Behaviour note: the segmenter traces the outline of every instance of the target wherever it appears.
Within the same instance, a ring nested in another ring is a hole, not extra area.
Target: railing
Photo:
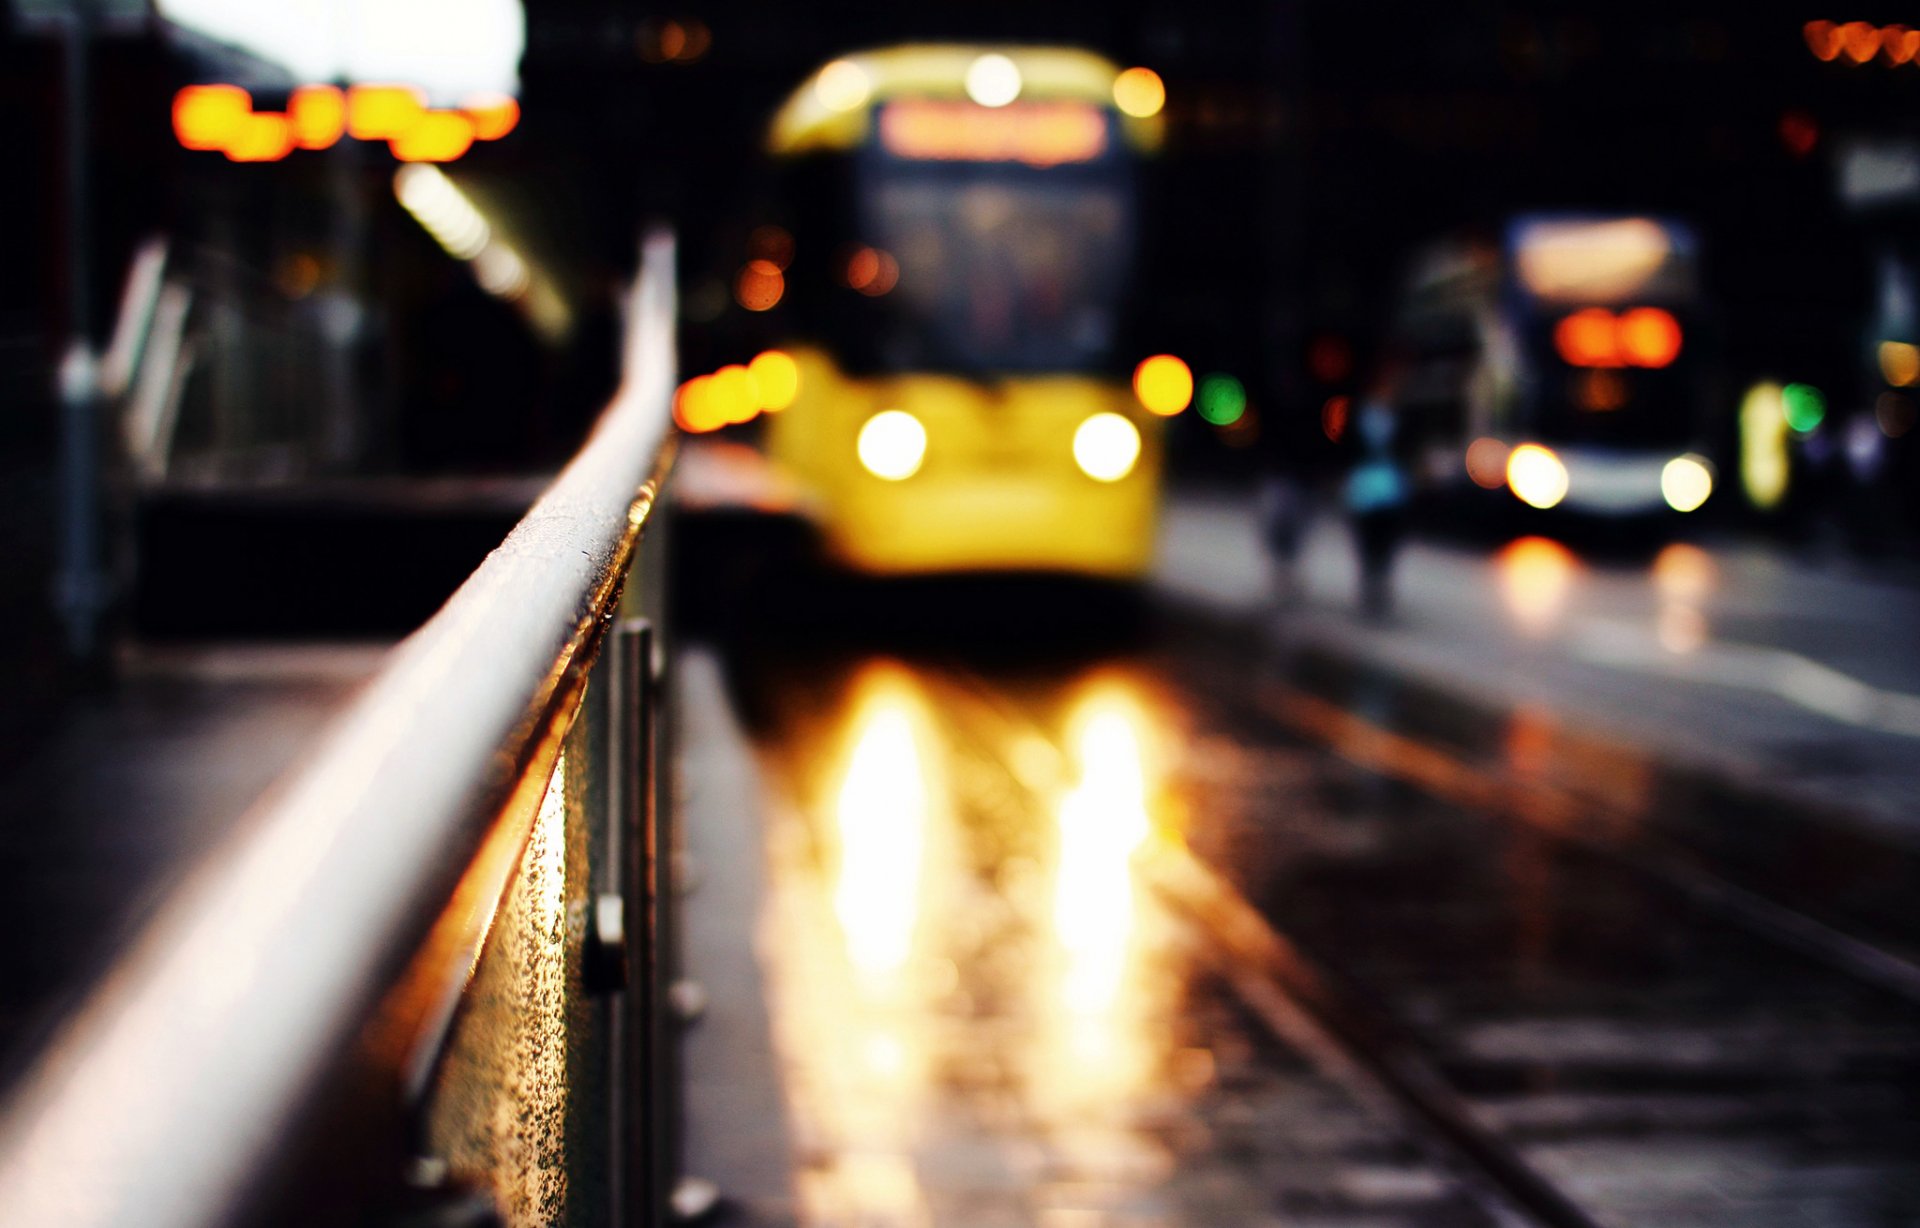
[[[634,1224],[658,1219],[672,1165],[673,1078],[662,1003],[670,894],[654,757],[661,568],[653,508],[669,462],[673,345],[672,242],[651,236],[631,306],[624,385],[590,440],[535,507],[434,618],[402,644],[308,760],[178,887],[0,1116],[0,1224],[151,1227],[247,1223]]]

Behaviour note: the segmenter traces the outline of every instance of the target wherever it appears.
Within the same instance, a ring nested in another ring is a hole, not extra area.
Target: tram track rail
[[[1135,863],[1150,890],[1192,926],[1221,978],[1257,1021],[1322,1075],[1385,1122],[1418,1124],[1410,1139],[1448,1167],[1480,1209],[1496,1224],[1530,1223],[1547,1228],[1601,1228],[1599,1222],[1497,1134],[1480,1123],[1412,1035],[1266,920],[1240,893],[1180,841],[1163,836]],[[953,691],[1027,737],[1043,742],[1064,758],[1066,753],[1038,721],[963,668],[946,667]]]
[[[1325,960],[1261,911],[1224,875],[1179,840],[1163,839],[1136,863],[1145,885],[1196,929],[1224,981],[1260,1024],[1363,1104],[1419,1127],[1494,1222],[1589,1228],[1613,1220],[1534,1162],[1460,1079],[1445,1031],[1403,1020],[1377,990]],[[1920,1004],[1920,969],[1910,960],[1722,878],[1681,852],[1651,841],[1627,847],[1607,837],[1602,804],[1547,781],[1514,781],[1283,683],[1265,679],[1252,694],[1252,707],[1290,736],[1367,773],[1398,782],[1451,809],[1509,825],[1606,867],[1642,888],[1677,901],[1689,912],[1894,1000],[1901,1008]],[[1029,736],[1046,736],[1041,722],[987,682],[960,671],[956,688]]]
[[[1606,834],[1621,825],[1611,820],[1607,805],[1549,780],[1512,780],[1435,746],[1390,729],[1292,685],[1267,680],[1255,696],[1258,709],[1293,732],[1328,749],[1355,766],[1393,778],[1469,811],[1524,825],[1551,840],[1616,866],[1797,955],[1920,1007],[1920,963],[1724,877],[1654,834],[1640,832],[1628,843]]]

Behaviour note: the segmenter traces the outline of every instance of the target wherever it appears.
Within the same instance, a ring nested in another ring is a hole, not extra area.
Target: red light
[[[1677,358],[1682,346],[1682,328],[1668,311],[1652,307],[1638,307],[1625,312],[1618,320],[1617,337],[1627,363],[1646,368],[1664,368]]]

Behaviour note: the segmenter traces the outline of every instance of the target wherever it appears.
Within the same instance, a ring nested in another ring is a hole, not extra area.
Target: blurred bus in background
[[[1515,505],[1597,520],[1661,524],[1705,506],[1715,491],[1709,351],[1696,238],[1676,221],[1640,216],[1543,215],[1513,217],[1498,244],[1464,240],[1435,245],[1417,259],[1391,322],[1391,349],[1401,363],[1391,396],[1416,447],[1424,488],[1445,502]]]
[[[1016,570],[1126,580],[1141,577],[1150,563],[1160,486],[1165,418],[1191,400],[1192,375],[1177,358],[1129,353],[1127,306],[1141,224],[1139,168],[1162,140],[1160,79],[1073,48],[917,45],[854,54],[822,66],[779,109],[769,133],[787,225],[760,227],[734,290],[743,307],[766,311],[776,349],[747,368],[765,410],[764,449],[777,468],[796,480],[833,562],[875,576]],[[696,402],[686,418],[714,415]],[[712,385],[687,384],[697,401]]]

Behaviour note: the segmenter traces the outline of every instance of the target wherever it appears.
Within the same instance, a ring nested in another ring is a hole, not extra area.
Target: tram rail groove
[[[1615,827],[1610,807],[1549,781],[1511,781],[1418,739],[1390,730],[1335,703],[1281,682],[1263,682],[1256,696],[1257,710],[1356,766],[1403,782],[1468,811],[1518,823],[1549,839],[1626,870],[1770,943],[1915,1005],[1920,1005],[1920,964],[1719,875],[1659,837],[1641,831],[1630,846],[1603,834]]]
[[[1515,1210],[1544,1228],[1601,1228],[1601,1224],[1534,1167],[1512,1146],[1481,1122],[1425,1054],[1419,1041],[1380,1008],[1365,1004],[1363,991],[1325,968],[1267,921],[1234,887],[1177,840],[1162,837],[1150,856],[1136,858],[1135,865],[1146,869],[1147,886],[1184,917],[1219,954],[1218,970],[1234,993],[1265,1028],[1356,1099],[1391,1120],[1411,1118],[1425,1128],[1428,1138],[1411,1130],[1412,1141],[1447,1158],[1469,1194],[1495,1224],[1513,1224]],[[943,671],[954,689],[991,716],[1040,740],[1063,757],[1066,752],[1038,722],[962,667],[948,662]]]

